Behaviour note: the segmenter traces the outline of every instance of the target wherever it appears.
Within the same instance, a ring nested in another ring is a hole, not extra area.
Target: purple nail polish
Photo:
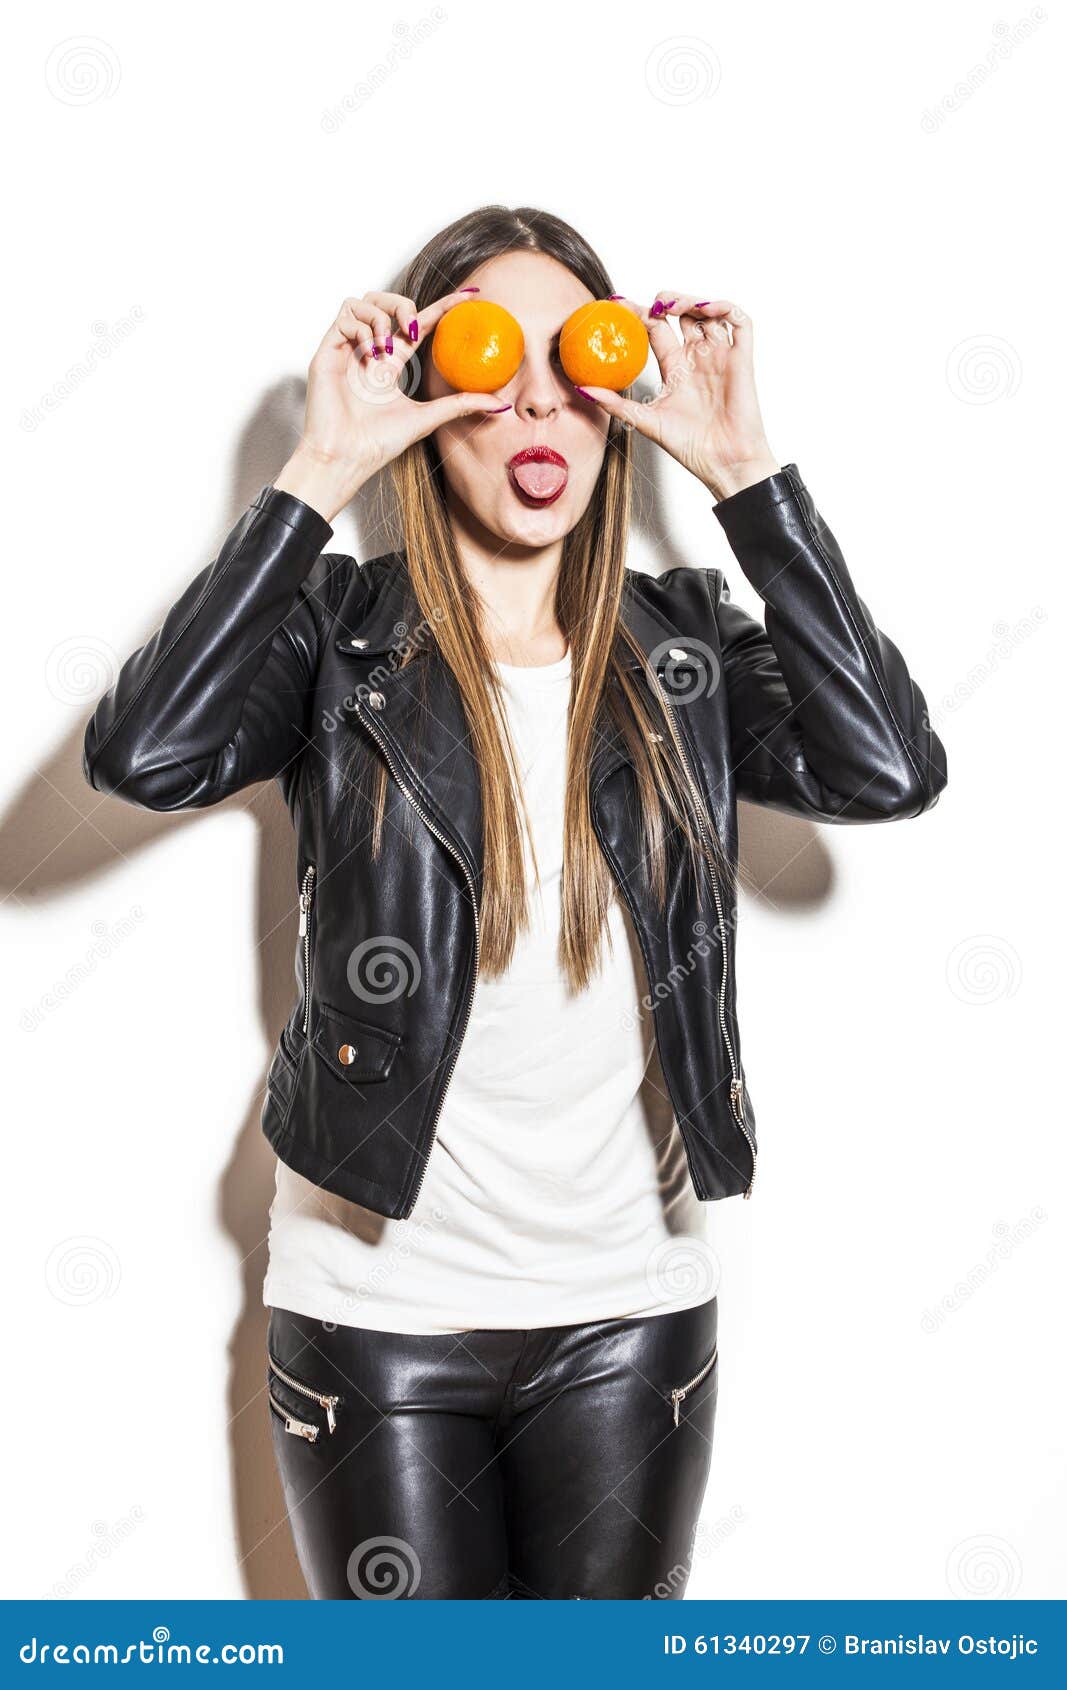
[[[393,353],[393,339],[391,334],[386,336],[385,347],[385,352],[390,355]]]
[[[676,305],[677,301],[676,299],[672,299],[671,301],[667,302],[664,307],[664,310],[670,310]]]
[[[651,306],[650,315],[654,317],[657,317],[663,314],[664,308],[662,302],[657,301]]]
[[[618,294],[614,294],[609,296],[610,301],[618,301],[624,298],[625,296]]]
[[[583,388],[576,385],[575,390],[583,396],[587,400],[595,404],[599,404],[599,400],[589,393]]]
[[[374,358],[378,360],[380,356],[378,348],[376,343],[372,342],[371,345],[371,350]]]
[[[710,300],[706,300],[700,301],[694,303],[694,309],[698,308],[705,307],[710,304]]]
[[[412,342],[418,341],[419,327],[417,320],[413,320],[409,325],[409,337]]]
[[[465,292],[479,292],[481,288],[475,287],[466,287],[458,291]]]
[[[485,414],[500,414],[505,411],[511,410],[514,407],[510,404],[508,404],[497,408]]]

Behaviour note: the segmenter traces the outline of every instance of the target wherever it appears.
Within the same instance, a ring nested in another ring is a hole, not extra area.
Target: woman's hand
[[[410,366],[420,340],[452,306],[479,290],[466,289],[446,294],[418,313],[412,301],[392,292],[375,292],[345,300],[313,357],[308,373],[305,421],[301,442],[273,485],[304,500],[331,522],[362,484],[414,442],[456,418],[511,409],[492,394],[455,392],[433,401],[420,402],[407,396],[418,385]]]
[[[739,306],[727,300],[700,300],[663,289],[649,311],[627,299],[621,300],[645,323],[663,384],[661,392],[648,402],[627,399],[603,387],[580,388],[607,411],[661,446],[706,485],[719,500],[781,469],[766,439],[755,388],[751,321]],[[667,318],[677,316],[683,337],[679,340]]]

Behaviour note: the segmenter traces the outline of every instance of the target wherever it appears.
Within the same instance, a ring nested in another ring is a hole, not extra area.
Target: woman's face
[[[603,462],[609,418],[574,391],[558,360],[558,334],[564,322],[578,306],[594,297],[570,270],[551,257],[519,250],[489,260],[456,283],[480,289],[474,297],[504,306],[518,321],[524,334],[525,354],[516,376],[498,391],[501,404],[510,402],[513,408],[498,415],[463,418],[435,431],[450,506],[461,518],[464,511],[500,543],[540,548],[562,538],[575,527],[590,501]],[[422,393],[430,399],[452,391],[428,356],[423,361]],[[517,454],[532,446],[552,448],[565,462],[509,467]]]

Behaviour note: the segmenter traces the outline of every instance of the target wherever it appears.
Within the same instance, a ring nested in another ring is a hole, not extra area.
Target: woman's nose
[[[548,360],[533,360],[527,355],[515,379],[515,393],[513,401],[515,412],[532,420],[539,420],[550,417],[562,409],[564,398],[559,382]]]

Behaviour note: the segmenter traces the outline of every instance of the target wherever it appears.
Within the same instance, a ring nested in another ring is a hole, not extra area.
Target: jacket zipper
[[[307,1441],[313,1443],[318,1440],[319,1429],[316,1425],[296,1419],[290,1415],[279,1405],[272,1393],[268,1389],[268,1400],[273,1411],[283,1422],[286,1432],[303,1438]]]
[[[680,1406],[686,1395],[709,1373],[717,1358],[717,1344],[709,1359],[697,1374],[690,1380],[683,1385],[671,1390],[670,1397],[673,1404],[674,1418],[674,1426],[678,1426],[680,1422]]]
[[[404,1217],[409,1216],[417,1205],[436,1138],[437,1126],[450,1080],[457,1060],[470,1016],[478,978],[480,950],[480,922],[474,877],[463,855],[439,829],[402,778],[384,741],[363,710],[363,701],[356,699],[357,706],[365,723],[379,747],[400,790],[422,821],[459,864],[468,885],[474,919],[474,962],[472,981],[467,1000],[462,1029],[456,1041],[434,1117],[428,1149],[414,1194],[404,1212]]]
[[[731,1072],[730,1099],[732,1111],[749,1147],[752,1159],[752,1172],[749,1184],[744,1193],[746,1199],[751,1197],[755,1179],[757,1151],[745,1118],[742,1081],[739,1075],[726,1018],[726,1002],[728,955],[723,905],[718,875],[714,860],[704,806],[675,717],[674,709],[662,688],[655,670],[651,669],[687,779],[701,831],[708,845],[708,860],[717,915],[722,959],[721,981],[718,999],[718,1017]]]
[[[336,1429],[336,1408],[340,1400],[339,1396],[319,1393],[294,1378],[285,1371],[268,1354],[268,1361],[271,1371],[290,1388],[299,1394],[319,1404],[326,1412],[328,1428],[331,1435]],[[317,1434],[318,1428],[313,1428]]]
[[[301,888],[299,904],[300,911],[299,936],[303,939],[304,955],[304,1011],[302,1025],[302,1032],[307,1035],[309,1024],[311,993],[310,917],[314,882],[316,871],[315,865],[309,864],[305,872]]]

